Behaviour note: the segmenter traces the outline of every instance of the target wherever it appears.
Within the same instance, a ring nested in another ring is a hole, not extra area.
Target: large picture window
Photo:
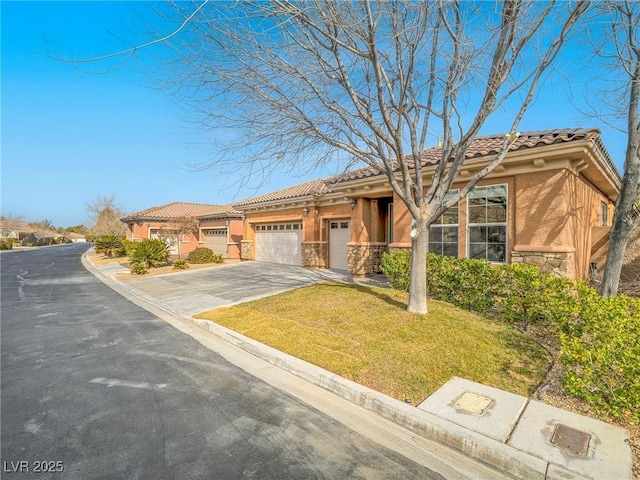
[[[495,262],[506,263],[507,239],[507,185],[493,185],[484,187],[476,187],[468,194],[468,244],[469,258],[480,258]]]
[[[446,256],[458,257],[458,204],[455,204],[440,215],[430,227],[429,232],[429,243],[428,248],[429,252],[435,253],[439,255]],[[452,196],[458,193],[458,190],[452,190],[445,195],[444,202],[448,201]]]

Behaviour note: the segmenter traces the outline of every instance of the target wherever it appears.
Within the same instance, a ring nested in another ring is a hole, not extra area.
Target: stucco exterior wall
[[[243,221],[239,218],[220,218],[216,219],[207,219],[199,221],[199,239],[198,246],[202,247],[206,246],[204,230],[219,228],[227,228],[228,232],[227,253],[227,258],[232,259],[239,259],[241,255],[241,244],[243,232]]]

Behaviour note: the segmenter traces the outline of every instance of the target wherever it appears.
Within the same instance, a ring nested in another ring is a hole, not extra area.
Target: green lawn
[[[429,315],[423,316],[406,312],[407,294],[393,290],[332,283],[327,283],[299,289],[264,299],[199,314],[197,318],[208,319],[242,334],[400,400],[410,399],[415,406],[452,377],[457,376],[527,396],[542,379],[551,359],[547,352],[521,333],[507,325],[495,322],[445,303],[433,300],[428,301]]]

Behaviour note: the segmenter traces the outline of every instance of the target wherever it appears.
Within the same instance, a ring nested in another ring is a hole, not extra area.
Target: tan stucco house
[[[176,256],[180,247],[180,254],[186,254],[198,247],[207,247],[218,253],[222,254],[224,258],[240,258],[240,246],[243,228],[242,213],[234,209],[229,205],[214,205],[179,202],[173,202],[168,204],[149,208],[126,216],[120,220],[126,224],[126,239],[134,241],[152,238],[160,238],[164,232],[175,228],[176,224],[186,218],[195,219],[197,233],[183,235],[179,243],[175,240],[169,244],[170,252]]]
[[[602,142],[597,129],[566,129],[522,133],[512,146],[503,163],[477,185],[473,191],[448,211],[431,227],[429,250],[440,254],[486,259],[495,263],[525,262],[570,278],[583,278],[596,268],[601,271],[605,257],[614,204],[620,188],[621,179]],[[410,248],[411,215],[393,192],[385,175],[368,166],[326,179],[313,181],[236,203],[233,207],[244,214],[241,258],[316,267],[349,270],[354,276],[378,273],[382,252]],[[490,162],[503,141],[504,135],[478,137],[469,148],[464,166],[452,189],[460,188],[474,173]],[[426,186],[441,152],[441,147],[433,147],[422,153]]]

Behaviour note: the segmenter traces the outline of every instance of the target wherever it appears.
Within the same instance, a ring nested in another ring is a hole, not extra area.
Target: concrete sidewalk
[[[254,262],[242,263],[118,282],[118,286],[142,301],[189,321],[257,357],[373,412],[386,421],[391,421],[429,440],[438,442],[486,464],[516,479],[566,479],[631,480],[631,453],[626,430],[612,425],[543,404],[524,397],[454,377],[416,408],[362,386],[208,321],[194,319],[190,315],[211,309],[235,304],[328,280],[353,282],[346,272],[310,269]],[[83,262],[91,272],[113,284],[116,274],[129,271],[121,267],[94,267],[84,255]]]

